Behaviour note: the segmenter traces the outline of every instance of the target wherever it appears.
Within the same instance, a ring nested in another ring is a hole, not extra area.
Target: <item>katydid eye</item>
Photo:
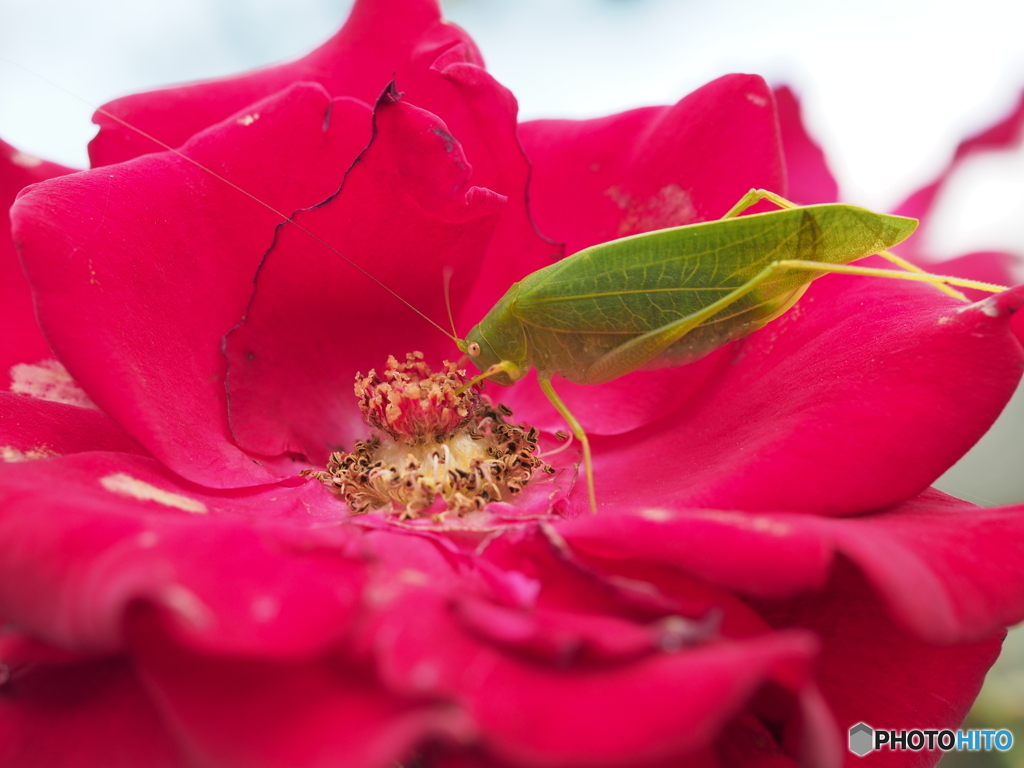
[[[469,356],[473,358],[478,357],[481,353],[481,348],[479,344],[480,343],[472,342],[467,345],[466,351]]]

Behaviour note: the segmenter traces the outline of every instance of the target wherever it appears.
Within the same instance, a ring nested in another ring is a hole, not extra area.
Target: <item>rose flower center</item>
[[[538,430],[505,421],[512,413],[505,405],[493,405],[476,385],[463,389],[469,378],[451,362],[443,361],[443,370],[432,374],[421,352],[412,352],[400,363],[392,355],[380,375],[372,368],[367,376],[356,375],[355,392],[365,423],[378,432],[366,440],[357,441],[351,452],[339,451],[332,454],[325,471],[304,470],[302,474],[316,477],[334,494],[346,502],[355,514],[363,514],[390,505],[406,520],[428,513],[440,522],[449,511],[461,515],[482,509],[490,501],[507,501],[521,492],[538,469],[552,475],[555,471],[536,455]]]

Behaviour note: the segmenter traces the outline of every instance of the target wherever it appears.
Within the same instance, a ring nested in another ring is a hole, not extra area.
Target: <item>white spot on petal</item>
[[[792,528],[787,524],[762,516],[752,516],[746,513],[738,513],[710,510],[705,510],[699,513],[698,517],[734,527],[741,530],[749,530],[781,537],[789,535]]]
[[[42,444],[22,451],[12,446],[0,446],[0,457],[4,462],[11,463],[27,461],[32,461],[57,456],[58,454],[44,444]]]
[[[759,107],[763,107],[767,105],[769,101],[765,97],[758,94],[752,93],[748,93],[746,96],[748,100],[754,104]]]
[[[430,662],[421,662],[412,669],[410,676],[410,681],[414,688],[422,692],[426,692],[431,690],[437,685],[440,675],[439,671],[436,665]]]
[[[754,517],[752,526],[755,531],[768,533],[777,536],[787,536],[791,531],[790,525],[763,517]]]
[[[237,124],[245,126],[251,125],[255,122],[260,118],[260,113],[253,113],[244,116],[236,120]]]
[[[173,610],[194,627],[201,628],[207,627],[213,623],[213,613],[195,594],[180,584],[170,584],[162,590],[160,597],[162,603]]]
[[[280,613],[280,603],[276,598],[269,596],[264,596],[254,600],[251,606],[251,611],[254,618],[259,622],[267,622],[275,618]]]
[[[146,482],[133,477],[125,473],[116,473],[104,477],[99,480],[100,484],[107,490],[115,494],[145,501],[152,501],[188,512],[198,514],[204,514],[209,510],[201,501],[161,489]]]
[[[990,297],[977,302],[957,308],[958,313],[976,310],[980,310],[984,314],[989,317],[998,317],[1001,313],[995,297]]]
[[[413,569],[404,569],[398,573],[400,581],[406,584],[418,586],[428,584],[430,579],[424,572]]]
[[[37,167],[43,163],[43,160],[35,156],[23,152],[17,151],[10,158],[11,162],[16,165],[27,168]]]
[[[72,378],[64,366],[58,360],[50,359],[34,364],[20,363],[11,367],[10,372],[11,383],[10,390],[15,393],[25,395],[47,401],[51,401],[85,408],[98,409],[94,403]]]
[[[669,511],[661,509],[653,508],[642,510],[639,514],[640,517],[646,520],[659,523],[671,520],[673,516]]]

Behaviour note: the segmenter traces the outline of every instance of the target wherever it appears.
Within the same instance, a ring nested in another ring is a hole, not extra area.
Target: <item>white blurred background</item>
[[[523,118],[596,116],[640,105],[671,102],[718,75],[734,71],[760,72],[773,84],[790,83],[801,96],[809,129],[826,151],[845,200],[886,211],[944,167],[959,140],[991,124],[1011,108],[1024,81],[1024,3],[1019,0],[775,0],[445,0],[445,14],[475,36],[493,73],[517,94]],[[349,0],[7,0],[0,0],[0,55],[60,84],[95,105],[130,92],[179,81],[219,76],[299,56],[329,37],[346,16]],[[966,162],[941,201],[937,221],[929,233],[933,254],[951,257],[970,250],[1001,249],[1024,255],[1024,152],[1018,149]],[[21,70],[0,61],[0,137],[32,154],[84,168],[86,143],[93,133],[89,108]],[[986,505],[1024,501],[1024,396],[1019,395],[987,438],[938,483],[947,492]]]

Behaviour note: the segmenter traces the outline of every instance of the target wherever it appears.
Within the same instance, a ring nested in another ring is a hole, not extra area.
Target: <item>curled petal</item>
[[[317,82],[334,97],[350,97],[370,106],[392,80],[407,101],[439,116],[464,147],[472,168],[471,185],[492,190],[510,199],[497,224],[497,234],[486,253],[483,270],[485,278],[470,291],[467,277],[456,272],[456,279],[467,280],[464,291],[452,291],[457,320],[466,325],[476,322],[514,281],[560,257],[562,251],[535,231],[527,206],[527,183],[531,172],[517,138],[517,104],[513,95],[485,71],[481,54],[465,30],[443,20],[437,0],[359,0],[342,29],[318,49],[296,61],[229,78],[181,86],[120,98],[103,108],[171,146],[179,146],[197,132],[296,82]],[[155,150],[151,143],[118,121],[100,112],[93,118],[102,128],[89,147],[94,166],[109,165]],[[386,308],[398,310],[391,301]]]
[[[389,694],[377,682],[368,667],[333,656],[282,662],[198,654],[178,645],[162,634],[151,616],[138,615],[130,627],[131,645],[142,675],[163,713],[191,754],[200,756],[205,765],[246,765],[255,768],[391,768],[406,761],[413,745],[430,738],[469,739],[473,733],[473,724],[459,708],[445,703],[434,704],[406,700]]]
[[[566,244],[566,254],[626,235],[722,217],[751,187],[764,187],[783,194],[784,172],[772,92],[760,77],[748,75],[726,75],[698,89],[673,106],[644,108],[593,120],[541,120],[526,122],[520,128],[523,145],[534,169],[530,198],[535,218],[543,231]]]
[[[985,674],[998,655],[1004,632],[1000,629],[984,639],[952,645],[938,645],[906,632],[881,606],[873,591],[847,562],[840,560],[825,590],[796,600],[755,602],[759,611],[775,626],[800,626],[826,638],[817,668],[817,680],[843,734],[860,721],[880,728],[957,730],[963,722],[984,680]],[[907,765],[898,752],[881,753],[877,756],[889,759],[888,765]],[[930,598],[925,592],[917,597],[922,602]]]
[[[76,656],[11,633],[1,633],[0,643],[0,764],[25,768],[43,768],[72,765],[82,768],[109,768],[113,766],[146,766],[150,768],[184,768],[188,763],[165,728],[157,711],[136,677],[132,664],[126,658],[96,658]]]
[[[573,548],[602,571],[621,572],[625,561],[665,565],[723,589],[765,599],[781,600],[815,592],[828,599],[827,585],[844,558],[856,565],[895,623],[924,642],[939,644],[972,642],[990,638],[1006,626],[1024,619],[1024,593],[1013,573],[1022,555],[1023,523],[1019,507],[981,509],[931,490],[919,497],[887,511],[863,517],[836,519],[781,513],[746,513],[664,507],[598,518],[581,517],[558,528]],[[657,584],[664,577],[649,576]]]
[[[15,234],[36,299],[41,324],[60,360],[93,401],[166,465],[190,480],[212,487],[236,487],[266,482],[274,475],[241,452],[230,439],[224,382],[227,365],[220,348],[222,337],[243,318],[259,263],[273,242],[281,217],[176,154],[160,153],[115,166],[56,179],[28,190],[12,210]],[[347,168],[365,145],[369,131],[366,108],[352,101],[331,102],[319,86],[298,85],[199,135],[182,152],[283,212],[319,202],[336,191]]]
[[[487,563],[540,578],[541,588],[535,607],[502,608],[493,598],[487,603],[466,596],[469,585],[479,595],[484,583],[461,580],[459,561],[427,539],[408,536],[398,542],[378,534],[372,547],[382,561],[369,589],[375,616],[365,630],[385,685],[408,696],[435,697],[459,702],[478,724],[481,745],[490,753],[518,765],[635,765],[710,749],[719,731],[766,687],[776,686],[790,696],[802,697],[808,684],[808,665],[816,653],[816,641],[802,632],[762,633],[735,640],[695,636],[677,643],[640,647],[638,617],[663,614],[672,601],[638,589],[595,578],[559,554],[557,543],[530,528],[493,539],[485,551]],[[570,611],[582,618],[574,624],[566,622]]]
[[[17,364],[34,364],[52,357],[52,353],[36,322],[30,290],[25,280],[13,242],[6,236],[10,229],[9,209],[20,191],[27,186],[54,177],[72,173],[73,169],[45,161],[22,152],[0,140],[0,210],[4,211],[4,230],[0,237],[0,328],[4,329],[0,335],[0,382],[3,390],[7,390],[11,384],[10,369]]]
[[[44,458],[87,451],[112,451],[145,455],[145,451],[107,416],[98,410],[0,392],[0,460],[9,462]]]
[[[436,0],[362,0],[356,3],[345,26],[322,46],[297,61],[261,69],[245,74],[126,96],[104,105],[104,109],[169,145],[179,147],[198,132],[295,83],[316,82],[334,97],[349,96],[370,106],[392,78],[406,91],[416,87],[427,91],[434,79],[428,74],[430,65],[444,52],[457,47],[463,60],[482,65],[482,56],[466,33],[457,26],[443,22]],[[118,163],[156,150],[152,143],[114,118],[98,113],[93,120],[102,128],[89,147],[93,167]]]

